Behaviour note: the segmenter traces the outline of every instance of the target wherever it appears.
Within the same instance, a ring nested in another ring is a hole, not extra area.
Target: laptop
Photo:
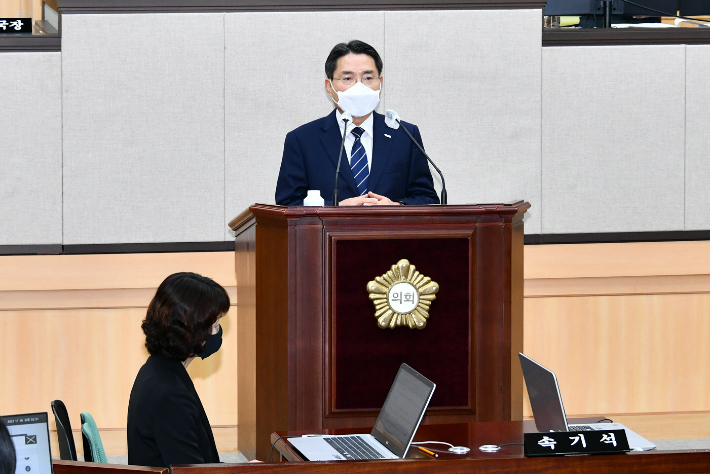
[[[436,385],[428,379],[406,364],[402,364],[397,374],[371,433],[358,435],[309,435],[289,439],[291,445],[298,449],[305,459],[312,461],[361,460],[366,459],[397,459],[405,457],[435,389]]]
[[[612,423],[568,424],[556,376],[553,372],[520,352],[519,357],[536,427],[539,432],[560,431],[604,431],[612,429],[625,429],[630,449],[637,451],[644,451],[654,449],[655,445],[630,429],[619,423]]]
[[[2,420],[7,427],[14,444],[17,460],[15,474],[53,474],[48,425],[48,413],[44,412],[18,415],[0,416]]]

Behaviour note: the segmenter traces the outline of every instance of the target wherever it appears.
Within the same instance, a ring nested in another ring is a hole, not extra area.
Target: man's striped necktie
[[[366,195],[368,190],[367,186],[368,184],[369,170],[368,161],[364,146],[362,144],[361,139],[364,129],[356,127],[350,132],[356,137],[352,147],[350,163],[353,175],[357,184],[358,192],[362,195]]]

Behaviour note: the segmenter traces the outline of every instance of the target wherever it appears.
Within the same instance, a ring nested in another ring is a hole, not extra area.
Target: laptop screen
[[[394,454],[403,459],[424,414],[436,386],[435,384],[406,364],[402,364],[387,397],[371,434]]]
[[[48,414],[46,412],[28,414],[4,416],[0,417],[7,427],[15,448],[17,461],[15,474],[52,474],[52,463],[49,439],[48,422]]]
[[[519,357],[536,427],[539,432],[560,431],[568,431],[568,427],[557,380],[553,372],[523,354],[519,352]]]

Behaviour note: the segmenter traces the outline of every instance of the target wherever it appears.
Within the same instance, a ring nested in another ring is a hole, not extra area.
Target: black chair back
[[[68,413],[64,404],[61,400],[55,400],[50,403],[55,417],[60,455],[61,460],[77,461],[77,454],[75,444]]]
[[[83,450],[84,454],[84,461],[87,462],[94,462],[94,456],[92,450],[91,445],[85,433],[82,431]]]

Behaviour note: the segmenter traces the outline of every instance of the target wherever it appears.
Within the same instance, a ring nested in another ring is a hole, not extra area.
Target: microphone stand
[[[429,157],[423,148],[406,128],[407,127],[402,126],[400,120],[396,119],[400,126],[410,138],[412,141],[424,155],[430,164],[432,165],[439,175],[442,181],[442,188],[440,200],[442,205],[447,205],[447,194],[446,190],[444,177],[442,173]]]
[[[611,28],[612,22],[612,0],[602,0],[603,5],[604,9],[604,19],[603,28]]]
[[[341,160],[344,148],[344,142],[347,135],[347,123],[349,122],[348,118],[342,118],[345,125],[342,138],[341,145],[338,158],[338,162],[336,168],[335,180],[332,200],[334,206],[339,206],[339,202],[338,183],[341,164]]]

